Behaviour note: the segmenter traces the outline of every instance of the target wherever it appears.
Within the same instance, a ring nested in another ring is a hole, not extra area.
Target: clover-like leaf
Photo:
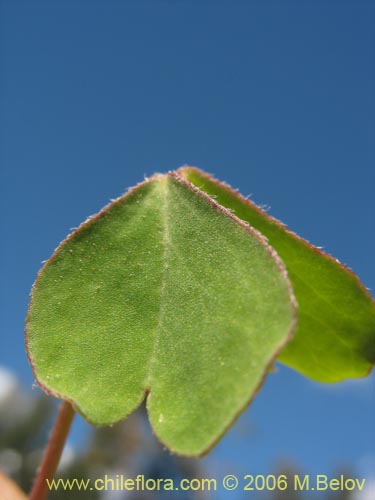
[[[292,291],[282,262],[260,234],[177,174],[171,173],[153,177],[134,188],[83,224],[61,244],[40,272],[32,291],[26,326],[27,350],[38,384],[49,393],[70,401],[87,420],[98,425],[111,424],[125,417],[139,405],[148,393],[147,406],[152,427],[161,441],[173,451],[188,455],[201,455],[214,444],[255,394],[277,354],[290,338],[295,324],[295,305]]]
[[[354,273],[330,256],[293,233],[282,224],[228,186],[199,170],[192,167],[184,167],[177,172],[214,198],[218,202],[265,235],[272,246],[279,254],[286,266],[299,305],[297,330],[293,339],[281,353],[279,360],[313,379],[324,382],[336,382],[344,379],[366,376],[373,366],[375,359],[375,306],[373,298]]]

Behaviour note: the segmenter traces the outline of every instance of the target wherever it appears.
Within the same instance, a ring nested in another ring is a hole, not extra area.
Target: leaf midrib
[[[168,184],[168,177],[166,176],[159,180],[162,192],[162,199],[161,210],[163,225],[163,231],[162,244],[163,248],[162,259],[162,275],[160,291],[160,298],[159,313],[155,331],[153,338],[153,342],[151,354],[146,377],[145,388],[150,390],[151,381],[153,369],[156,360],[158,349],[161,329],[165,313],[165,301],[164,299],[166,290],[167,282],[168,259],[170,243],[170,230]]]

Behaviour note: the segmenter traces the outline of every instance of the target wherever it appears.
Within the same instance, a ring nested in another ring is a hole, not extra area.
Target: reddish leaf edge
[[[57,246],[50,258],[46,260],[37,275],[29,295],[29,303],[26,316],[24,339],[26,348],[26,352],[37,386],[47,394],[70,403],[74,410],[78,413],[90,424],[96,427],[111,426],[123,421],[129,416],[145,401],[152,432],[165,449],[178,456],[184,457],[199,458],[208,454],[240,416],[250,405],[261,389],[274,364],[284,347],[292,340],[298,324],[298,317],[297,313],[298,305],[294,293],[292,284],[285,265],[275,250],[268,242],[267,238],[249,224],[238,217],[229,210],[216,202],[213,198],[183,177],[178,172],[185,168],[194,168],[201,173],[203,172],[198,168],[185,166],[176,171],[170,171],[166,174],[157,173],[131,188],[122,195],[109,203],[96,214],[89,217],[82,223]],[[280,273],[287,284],[292,312],[292,320],[291,325],[283,340],[277,347],[272,355],[266,363],[258,384],[245,403],[228,422],[218,436],[202,450],[196,453],[182,453],[172,448],[162,440],[153,427],[148,405],[148,401],[152,393],[152,387],[146,387],[138,401],[130,411],[117,421],[99,424],[92,421],[74,400],[64,393],[60,393],[51,389],[39,379],[34,361],[29,349],[28,336],[28,326],[33,297],[33,292],[41,275],[46,267],[55,260],[58,252],[63,245],[80,233],[82,229],[102,218],[112,207],[128,198],[140,188],[166,176],[170,177],[206,200],[211,207],[227,216],[235,223],[257,238],[275,262]]]
[[[242,195],[239,190],[235,189],[226,182],[218,180],[213,174],[209,174],[195,166],[191,166],[186,164],[177,169],[176,173],[186,179],[185,172],[191,171],[196,173],[229,193],[247,205],[281,229],[285,231],[292,239],[296,240],[304,246],[320,256],[328,260],[352,277],[361,291],[369,300],[375,309],[375,300],[370,292],[362,282],[357,274],[350,268],[328,253],[317,247],[290,229],[286,224],[269,214],[254,202]],[[364,378],[370,375],[375,365],[375,357],[368,371],[368,372],[359,378]]]
[[[257,238],[264,248],[265,247],[269,254],[276,262],[279,272],[283,277],[287,284],[293,315],[291,325],[282,342],[278,345],[273,354],[266,363],[258,384],[242,407],[230,418],[220,434],[200,452],[191,454],[180,453],[170,448],[161,438],[154,429],[148,411],[152,431],[162,445],[175,455],[183,457],[201,458],[209,453],[223,437],[236,421],[239,417],[251,404],[260,391],[276,360],[283,349],[292,339],[298,324],[298,317],[297,313],[298,307],[291,282],[288,275],[287,270],[282,260],[274,249],[268,242],[266,237],[246,222],[236,216],[229,210],[218,203],[206,193],[190,182],[186,179],[182,177],[176,171],[167,173],[185,187],[196,193],[208,202],[217,211],[225,214],[235,223],[241,226],[248,232]],[[147,411],[149,398],[152,394],[152,390],[147,390],[147,396],[146,405]]]

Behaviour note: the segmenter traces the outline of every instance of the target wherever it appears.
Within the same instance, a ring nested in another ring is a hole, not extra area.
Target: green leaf
[[[152,426],[159,439],[173,451],[188,455],[201,455],[214,444],[255,394],[279,351],[290,338],[295,324],[295,309],[293,295],[283,264],[262,236],[199,190],[175,174],[155,176],[136,187],[82,225],[61,244],[40,272],[32,292],[27,321],[27,350],[38,384],[48,392],[70,401],[87,420],[98,425],[111,424],[125,417],[137,407],[148,392],[147,405]]]
[[[298,318],[298,327],[294,338],[282,352],[279,360],[313,379],[324,382],[335,382],[345,379],[365,376],[370,372],[375,360],[375,306],[373,298],[354,273],[330,256],[290,231],[281,223],[267,214],[256,205],[226,185],[197,169],[190,167],[184,167],[177,172],[214,198],[217,202],[233,211],[238,217],[247,222],[263,234],[285,263],[299,305]]]

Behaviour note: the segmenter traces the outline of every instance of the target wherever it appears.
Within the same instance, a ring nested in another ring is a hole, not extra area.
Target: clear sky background
[[[211,172],[260,204],[270,206],[270,212],[313,243],[324,248],[352,268],[372,291],[375,287],[374,189],[375,185],[375,95],[374,2],[348,1],[285,2],[169,0],[137,1],[24,1],[2,1],[1,118],[1,329],[0,365],[16,373],[27,388],[34,382],[23,347],[23,326],[30,288],[40,265],[72,228],[147,175],[191,164]],[[370,478],[371,460],[374,468],[374,378],[327,387],[310,381],[281,365],[277,374],[271,375],[254,403],[206,460],[207,466],[219,473],[269,473],[284,459],[299,466],[303,472],[332,474],[345,464],[357,474]]]

